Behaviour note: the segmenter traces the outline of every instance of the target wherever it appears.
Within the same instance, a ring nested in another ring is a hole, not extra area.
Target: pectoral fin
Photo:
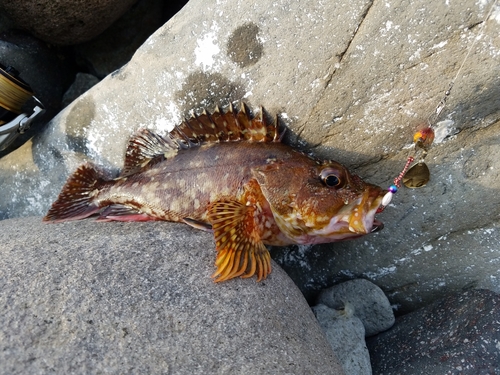
[[[235,200],[226,200],[224,201],[217,201],[211,204],[208,209],[208,217],[213,229],[216,244],[217,256],[215,264],[217,269],[213,276],[216,282],[227,280],[239,276],[243,278],[252,277],[255,273],[258,277],[257,281],[264,280],[271,271],[271,265],[269,252],[261,240],[258,228],[255,222],[254,216],[255,208],[252,206],[247,206]]]

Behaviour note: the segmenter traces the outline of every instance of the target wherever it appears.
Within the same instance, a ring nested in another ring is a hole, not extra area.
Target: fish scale
[[[164,220],[177,221],[186,216],[196,220],[206,220],[206,207],[210,202],[228,196],[240,199],[243,192],[243,186],[252,179],[252,169],[277,158],[285,160],[293,156],[288,148],[281,144],[255,143],[242,144],[236,149],[230,142],[216,145],[212,144],[203,145],[196,150],[180,150],[176,157],[155,165],[148,169],[130,176],[119,178],[113,183],[102,189],[95,202],[104,205],[114,200],[132,197],[137,201],[144,197],[147,201],[165,212],[171,211],[174,216],[163,216]],[[171,210],[172,205],[182,207],[185,202],[190,204],[189,209],[179,210]],[[198,209],[194,209],[194,203],[197,199],[200,203]]]
[[[215,281],[256,275],[259,282],[271,272],[270,255],[265,245],[325,243],[354,238],[370,233],[383,227],[374,217],[385,191],[379,187],[365,182],[335,161],[319,161],[282,143],[277,121],[271,121],[262,108],[255,117],[243,103],[238,110],[231,106],[224,112],[218,108],[212,113],[205,111],[186,120],[163,137],[143,129],[132,136],[127,147],[124,168],[116,179],[107,179],[104,172],[90,163],[84,164],[70,177],[45,217],[45,222],[57,222],[82,219],[94,215],[101,221],[138,221],[159,220],[183,222],[196,228],[213,231],[217,251]]]

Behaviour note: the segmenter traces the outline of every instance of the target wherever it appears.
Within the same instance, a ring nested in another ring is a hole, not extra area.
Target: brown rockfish
[[[271,121],[262,108],[256,117],[243,103],[239,110],[230,106],[226,113],[218,108],[212,113],[205,111],[200,115],[193,115],[164,137],[142,129],[129,140],[123,171],[116,179],[106,178],[106,174],[90,163],[80,166],[69,179],[43,220],[49,222],[57,222],[82,219],[97,213],[100,221],[137,221],[160,220],[183,222],[197,228],[213,231],[217,251],[215,281],[227,280],[238,276],[250,277],[256,274],[259,282],[271,272],[270,255],[265,245],[312,244],[333,242],[358,237],[383,228],[374,217],[385,193],[380,187],[366,183],[337,162],[316,160],[281,142],[282,133],[278,130],[279,119]]]

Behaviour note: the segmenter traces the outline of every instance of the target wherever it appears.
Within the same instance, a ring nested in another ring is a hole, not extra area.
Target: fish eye
[[[325,185],[329,187],[334,187],[339,188],[343,186],[343,182],[341,178],[341,175],[338,170],[332,168],[329,168],[322,170],[320,174],[320,178]]]
[[[324,181],[327,186],[333,187],[336,186],[340,184],[340,180],[339,179],[336,175],[332,174],[331,174],[325,177]]]

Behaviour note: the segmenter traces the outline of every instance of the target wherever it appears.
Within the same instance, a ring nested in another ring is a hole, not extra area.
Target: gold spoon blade
[[[430,172],[427,166],[424,162],[419,162],[411,167],[406,173],[403,178],[402,181],[405,186],[409,188],[418,188],[423,187],[429,182],[430,178]]]

